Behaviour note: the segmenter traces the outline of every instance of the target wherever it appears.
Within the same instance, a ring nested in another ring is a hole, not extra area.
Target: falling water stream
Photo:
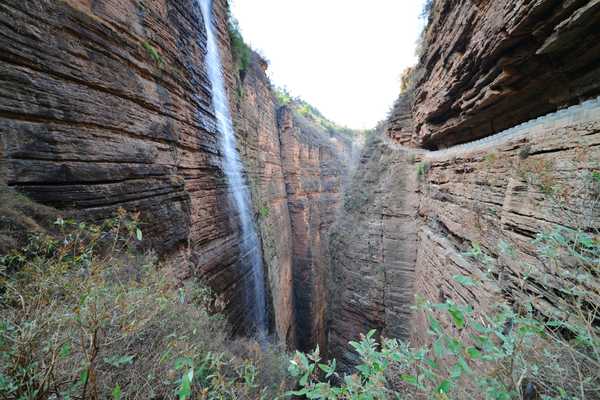
[[[212,17],[212,0],[198,0],[201,8],[207,34],[207,50],[206,61],[208,77],[212,87],[212,99],[220,137],[220,144],[223,155],[223,167],[231,193],[231,200],[239,215],[242,236],[241,243],[242,261],[250,264],[252,282],[247,289],[248,307],[252,308],[254,322],[257,336],[263,340],[267,330],[264,275],[261,249],[251,212],[249,191],[242,173],[242,164],[236,146],[236,141],[224,80],[218,44]]]

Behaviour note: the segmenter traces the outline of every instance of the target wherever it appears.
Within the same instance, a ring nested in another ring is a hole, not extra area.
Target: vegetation
[[[262,206],[261,206],[259,210],[259,214],[262,219],[265,219],[269,217],[270,213],[270,208],[266,204]]]
[[[175,266],[158,263],[155,255],[141,251],[143,236],[138,216],[121,210],[116,217],[97,225],[56,218],[57,235],[35,233],[24,248],[0,257],[0,397],[6,399],[176,399],[273,399],[286,390],[285,369],[286,354],[274,348],[263,349],[254,342],[228,339],[226,324],[219,312],[224,304],[198,282],[179,283],[173,279]]]
[[[288,106],[299,115],[308,120],[314,123],[321,128],[331,134],[340,133],[353,138],[359,132],[345,126],[341,126],[327,119],[318,109],[302,99],[298,97],[293,97],[285,88],[275,88],[274,90],[276,99],[279,106]]]
[[[252,49],[246,44],[240,31],[239,24],[229,11],[228,22],[228,30],[231,46],[231,51],[234,64],[241,80],[243,80],[252,60]]]
[[[429,171],[430,167],[430,165],[428,162],[424,161],[417,164],[417,175],[420,180],[425,178],[425,177]]]
[[[155,47],[151,45],[151,44],[147,42],[143,42],[142,45],[150,57],[155,63],[159,67],[163,65],[163,61],[161,56]]]

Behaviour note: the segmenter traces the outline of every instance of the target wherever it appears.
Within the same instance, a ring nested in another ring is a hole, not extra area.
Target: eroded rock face
[[[318,344],[322,349],[326,349],[326,309],[328,302],[326,288],[329,264],[329,229],[334,220],[341,197],[343,180],[347,170],[352,152],[352,142],[339,135],[329,136],[310,122],[292,112],[290,108],[284,107],[279,112],[280,135],[283,165],[292,230],[292,260],[298,348],[308,351]]]
[[[348,368],[356,363],[358,356],[347,347],[349,341],[358,339],[360,334],[376,328],[378,335],[408,339],[410,332],[411,306],[414,293],[414,271],[417,251],[416,221],[418,198],[418,186],[414,158],[409,151],[394,149],[385,141],[379,132],[367,143],[352,183],[344,197],[343,208],[331,233],[331,274],[330,289],[332,306],[329,316],[329,343],[331,355],[336,358],[342,368]]]
[[[236,123],[236,131],[240,145],[240,151],[248,176],[254,208],[262,243],[263,254],[272,302],[271,314],[277,336],[293,348],[296,342],[295,315],[293,300],[292,257],[292,232],[281,156],[282,152],[277,121],[277,105],[272,93],[271,85],[266,76],[263,61],[255,54],[254,59],[245,74],[243,82],[239,82],[241,89],[233,92],[234,105],[232,109]]]
[[[423,51],[414,81],[416,89],[414,111],[417,145],[431,148],[442,148],[484,137],[600,93],[600,5],[596,0],[542,1],[505,0],[493,1],[441,1],[436,1],[429,25],[424,36]]]
[[[144,222],[143,229],[149,245],[163,254],[186,254],[193,263],[177,262],[180,276],[200,275],[225,299],[234,331],[241,332],[250,324],[245,320],[244,277],[250,272],[239,252],[239,229],[228,200],[228,188],[223,177],[215,119],[212,111],[211,90],[203,65],[206,41],[202,16],[195,1],[157,1],[144,3],[115,0],[89,2],[5,1],[0,7],[3,30],[1,59],[0,119],[7,183],[42,203],[63,209],[79,211],[82,218],[99,219],[112,215],[118,207],[140,211]],[[228,51],[225,1],[216,1],[215,16],[225,55]]]
[[[590,174],[600,168],[600,110],[595,118],[579,122],[554,123],[533,131],[524,139],[509,140],[494,146],[484,146],[464,152],[458,156],[424,157],[432,166],[423,182],[419,213],[419,248],[416,266],[416,292],[437,303],[450,299],[459,304],[472,304],[477,312],[489,312],[499,300],[505,300],[510,304],[518,304],[532,298],[535,312],[550,319],[561,315],[561,297],[566,295],[560,290],[579,284],[585,285],[587,290],[597,293],[597,283],[592,280],[576,284],[572,260],[551,267],[541,262],[539,250],[534,240],[538,234],[551,232],[560,227],[580,228],[584,229],[599,228],[600,210],[593,204],[600,186],[594,183]],[[417,344],[427,340],[427,326],[424,316],[416,315],[413,340]],[[484,284],[470,287],[460,286],[452,277],[456,275],[467,275]],[[490,259],[483,261],[463,255],[477,245]],[[490,268],[493,279],[482,279]],[[596,303],[600,299],[589,299],[590,303]]]
[[[99,220],[113,215],[118,208],[141,212],[146,243],[164,256],[173,259],[182,280],[196,275],[208,283],[224,300],[234,334],[252,330],[247,293],[251,266],[240,253],[240,229],[224,175],[210,88],[205,69],[206,34],[200,9],[195,0],[160,0],[142,3],[119,0],[54,2],[49,0],[9,1],[0,4],[0,21],[3,25],[0,47],[0,179],[41,203],[78,214],[82,218]],[[292,240],[316,232],[316,239],[307,243],[306,251],[316,262],[315,287],[302,287],[302,292],[323,293],[327,239],[320,239],[334,219],[349,142],[314,129],[310,123],[292,135],[280,132],[272,88],[265,74],[266,63],[256,55],[242,78],[234,64],[229,41],[226,0],[216,0],[213,5],[214,19],[241,158],[246,170],[265,261],[271,323],[275,336],[295,348],[297,331],[294,301],[293,257],[296,250]],[[287,196],[291,172],[297,167],[308,174],[300,179],[307,187],[312,221],[290,218],[290,205],[299,204]],[[325,298],[315,301],[314,322],[307,344],[323,343]],[[302,147],[311,150],[295,160],[293,151]]]

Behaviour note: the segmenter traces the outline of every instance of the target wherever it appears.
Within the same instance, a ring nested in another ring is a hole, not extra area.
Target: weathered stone
[[[415,76],[415,95],[414,114],[417,143],[428,148],[440,148],[481,138],[596,95],[600,94],[600,4],[597,0],[541,1],[506,0],[476,2],[469,0],[454,1],[436,1],[422,42],[422,54]]]

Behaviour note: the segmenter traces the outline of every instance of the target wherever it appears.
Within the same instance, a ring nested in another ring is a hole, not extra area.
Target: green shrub
[[[270,214],[270,210],[268,206],[266,205],[262,205],[264,206],[260,207],[259,212],[260,217],[264,219],[268,218]]]
[[[231,47],[232,58],[239,76],[242,81],[250,65],[252,58],[252,49],[246,44],[240,31],[238,22],[230,13],[229,17],[228,30]]]
[[[162,66],[163,62],[161,55],[159,53],[156,48],[149,43],[147,42],[143,42],[142,45],[150,57],[155,63],[158,67]]]
[[[140,247],[143,236],[138,217],[121,210],[116,217],[97,225],[58,218],[55,223],[59,234],[53,236],[43,233],[33,235],[27,246],[0,256],[0,398],[17,400],[64,398],[99,399],[128,399],[139,398],[188,399],[193,398],[214,399],[273,398],[286,390],[286,380],[277,372],[285,369],[285,353],[278,349],[264,348],[249,340],[230,340],[225,321],[219,313],[224,303],[198,282],[179,282],[175,280],[174,265],[160,264],[152,253],[143,252]]]
[[[417,164],[417,175],[420,180],[424,178],[428,173],[430,169],[430,165],[428,162],[424,161]]]

